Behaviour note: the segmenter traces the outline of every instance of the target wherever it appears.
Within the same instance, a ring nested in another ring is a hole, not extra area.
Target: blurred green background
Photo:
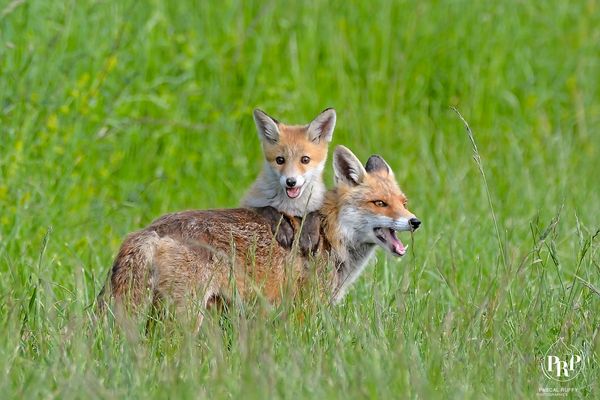
[[[578,382],[576,396],[597,395],[600,302],[600,271],[598,238],[592,239],[600,225],[600,3],[596,1],[303,1],[4,1],[0,1],[0,321],[6,327],[0,337],[0,359],[6,370],[0,389],[11,397],[206,397],[418,397],[495,398],[510,387],[516,397],[536,397],[538,387],[553,386],[542,374],[535,358],[560,336],[586,347],[589,366]],[[251,115],[255,106],[288,123],[307,123],[325,107],[334,107],[339,115],[333,143],[349,146],[362,160],[377,152],[389,162],[423,225],[411,241],[412,253],[400,262],[385,259],[382,252],[342,306],[307,316],[305,322],[279,321],[274,329],[258,319],[250,319],[258,334],[240,337],[234,326],[229,349],[202,339],[165,344],[153,355],[153,341],[134,344],[98,331],[88,323],[91,305],[124,235],[173,210],[236,206],[262,166],[262,156]],[[475,133],[499,227],[496,235],[484,187],[464,128],[451,106],[461,111]],[[223,375],[211,373],[215,358]]]

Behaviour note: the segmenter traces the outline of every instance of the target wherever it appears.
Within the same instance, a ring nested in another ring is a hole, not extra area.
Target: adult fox
[[[164,300],[175,305],[177,309],[186,309],[192,299],[198,300],[204,309],[218,302],[229,302],[235,295],[244,300],[254,293],[258,293],[272,303],[279,303],[287,293],[296,293],[308,280],[307,258],[285,248],[275,241],[268,221],[252,209],[231,209],[187,211],[165,215],[143,230],[131,234],[125,239],[115,260],[104,289],[99,297],[99,304],[103,305],[107,295],[112,297],[118,309],[143,310],[151,300]],[[395,232],[416,230],[421,223],[407,208],[407,199],[400,189],[388,164],[380,157],[376,155],[370,157],[365,167],[349,149],[339,145],[334,152],[335,187],[327,192],[321,211],[321,239],[315,262],[318,266],[315,271],[333,302],[341,300],[349,287],[361,273],[377,246],[382,247],[394,256],[404,256],[406,249]],[[200,321],[203,309],[198,311]]]

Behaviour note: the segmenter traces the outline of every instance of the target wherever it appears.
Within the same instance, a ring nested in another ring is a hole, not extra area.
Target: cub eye
[[[310,161],[310,157],[306,156],[302,156],[304,157],[301,157],[301,163],[304,164],[308,164]]]
[[[380,200],[376,200],[372,202],[378,207],[387,207],[387,203],[383,202],[385,201]]]
[[[284,157],[278,156],[275,160],[278,165],[281,165],[285,163],[285,161]]]

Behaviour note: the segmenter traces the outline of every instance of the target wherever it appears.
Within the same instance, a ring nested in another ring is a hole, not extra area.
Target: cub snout
[[[293,177],[291,178],[287,178],[286,181],[286,185],[291,188],[295,186],[296,186],[297,181],[295,177],[294,179]]]

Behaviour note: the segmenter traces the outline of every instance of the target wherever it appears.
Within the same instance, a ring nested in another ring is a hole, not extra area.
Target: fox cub
[[[299,225],[298,218],[303,218],[301,231],[298,243],[303,254],[312,254],[319,244],[319,230],[320,222],[318,212],[323,203],[326,190],[322,177],[327,157],[329,143],[331,142],[336,121],[336,113],[334,109],[328,108],[318,115],[313,121],[306,125],[285,125],[258,109],[254,110],[254,119],[265,158],[262,171],[242,201],[242,206],[254,209],[270,221],[272,230],[278,242],[286,248],[290,248],[294,238],[294,228]]]

